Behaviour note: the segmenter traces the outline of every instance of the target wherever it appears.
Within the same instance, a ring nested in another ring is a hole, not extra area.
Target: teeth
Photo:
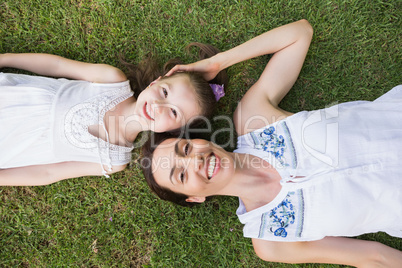
[[[213,172],[215,168],[216,160],[216,158],[213,154],[210,158],[208,170],[208,178],[211,178],[213,174]]]
[[[153,119],[155,118],[152,118],[151,114],[150,105],[149,106],[147,102],[146,107],[146,111],[148,115],[151,119]]]

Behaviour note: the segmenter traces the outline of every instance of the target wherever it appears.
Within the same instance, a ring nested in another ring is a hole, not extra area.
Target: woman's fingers
[[[189,68],[185,65],[178,65],[174,66],[171,70],[170,69],[166,75],[167,76],[169,76],[176,72],[190,71],[189,70]]]
[[[167,72],[166,76],[170,76],[175,73],[178,72],[190,72],[194,71],[197,72],[202,73],[202,76],[208,81],[216,77],[216,76],[219,72],[219,65],[217,64],[213,64],[206,60],[202,60],[194,63],[183,65],[177,65]]]

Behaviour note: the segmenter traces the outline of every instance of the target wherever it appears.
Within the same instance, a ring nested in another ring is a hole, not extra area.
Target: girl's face
[[[190,119],[201,114],[201,109],[198,103],[196,93],[192,86],[188,77],[184,75],[176,75],[174,76],[156,80],[139,95],[136,103],[135,114],[139,115],[148,122],[149,129],[155,132],[163,132],[178,129],[190,121]]]
[[[190,197],[186,201],[193,202],[202,202],[209,196],[222,194],[222,192],[229,184],[234,174],[235,168],[234,162],[232,156],[222,148],[208,141],[197,139],[193,140],[179,139],[168,139],[161,143],[154,151],[152,163],[152,170],[155,180],[158,185],[169,189],[174,192],[184,194]]]

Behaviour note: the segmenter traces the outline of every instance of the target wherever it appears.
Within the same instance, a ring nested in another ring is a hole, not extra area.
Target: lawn
[[[184,46],[194,41],[212,44],[222,50],[228,49],[272,28],[304,18],[310,22],[315,32],[302,72],[294,87],[280,106],[292,112],[322,108],[333,103],[357,100],[372,100],[402,82],[401,1],[358,0],[343,1],[311,0],[300,1],[290,0],[265,1],[209,0],[152,0],[1,0],[0,5],[0,53],[13,52],[45,52],[87,62],[106,63],[120,67],[118,57],[123,54],[127,60],[136,62],[149,53],[158,58],[161,63],[173,57],[181,57],[188,63],[196,58],[185,53]],[[0,187],[0,267],[7,267],[275,267],[341,267],[336,265],[291,265],[266,263],[255,257],[250,240],[242,237],[242,227],[235,214],[237,198],[220,197],[193,209],[183,208],[159,201],[148,189],[138,165],[139,150],[135,150],[130,168],[109,178],[93,177],[77,178],[41,187]],[[269,57],[265,56],[238,64],[228,69],[230,83],[226,96],[219,102],[217,114],[231,115],[242,96],[260,75]],[[402,250],[402,241],[384,234],[363,235],[363,239],[376,240]],[[222,132],[217,140],[233,151],[236,138]],[[213,128],[226,127],[230,123],[216,121]],[[18,72],[12,69],[2,69],[3,72]]]

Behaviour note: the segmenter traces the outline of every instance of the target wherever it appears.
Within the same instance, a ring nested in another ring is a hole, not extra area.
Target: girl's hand
[[[213,56],[212,58],[205,59],[197,62],[185,65],[177,65],[170,70],[165,76],[169,76],[176,72],[197,72],[201,73],[204,78],[208,81],[209,81],[216,77],[217,74],[221,71],[220,67],[220,63],[213,60]]]

